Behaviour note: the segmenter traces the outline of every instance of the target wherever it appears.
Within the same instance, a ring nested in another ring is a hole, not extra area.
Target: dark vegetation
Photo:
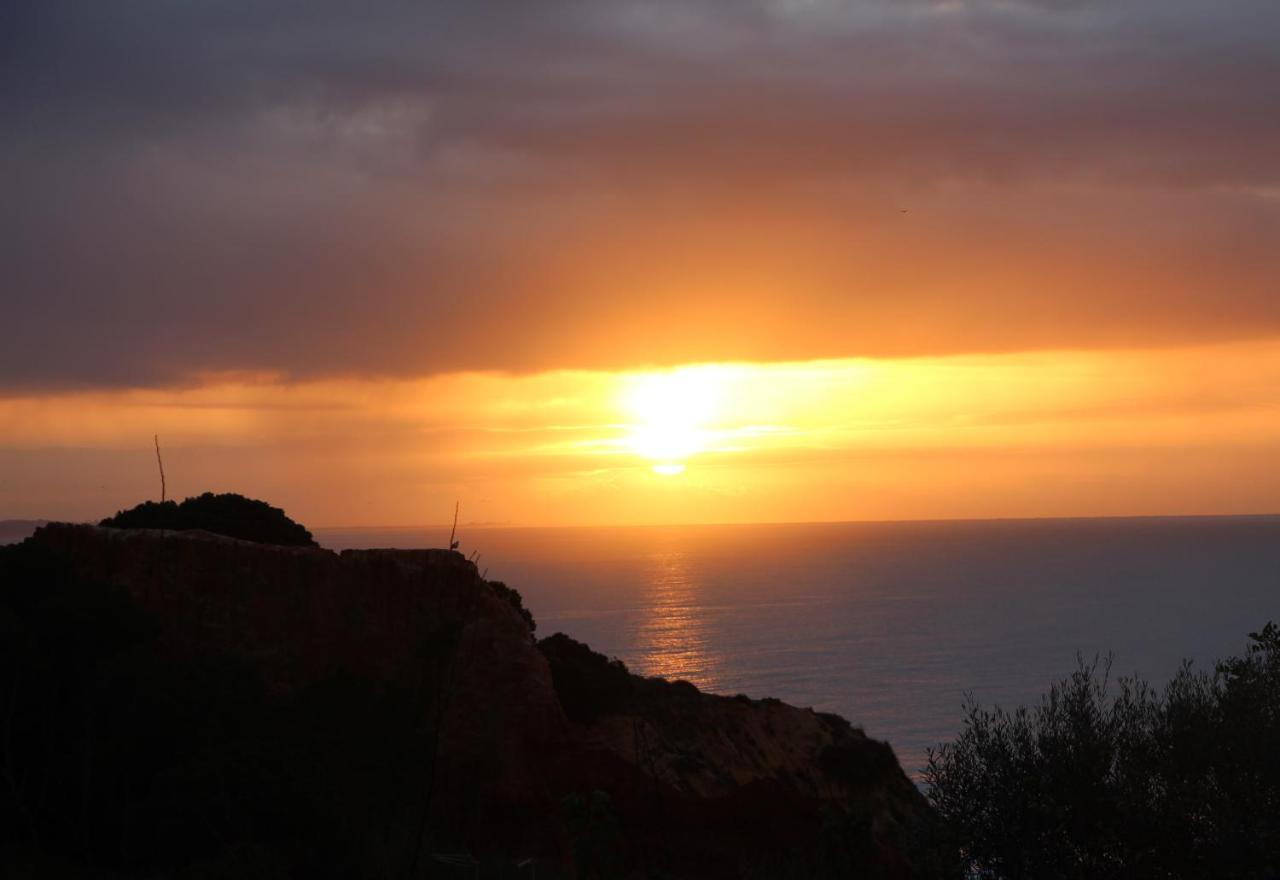
[[[225,536],[265,544],[307,547],[317,546],[311,533],[304,527],[287,516],[282,509],[235,493],[216,494],[207,492],[178,503],[171,501],[143,503],[101,521],[100,526],[123,529],[157,529],[181,531],[198,529]]]
[[[555,688],[561,704],[569,718],[580,723],[589,723],[601,716],[621,712],[630,700],[634,680],[621,660],[608,658],[562,633],[557,633],[538,642],[538,648],[548,660]]]
[[[516,589],[510,587],[502,581],[485,581],[488,585],[499,597],[513,606],[528,626],[531,633],[536,631],[536,622],[530,611],[524,606],[522,596]]]
[[[1252,635],[1246,653],[1219,662],[1211,672],[1199,672],[1186,663],[1161,691],[1137,679],[1109,680],[1110,661],[1086,663],[1053,688],[1038,707],[1010,712],[969,704],[959,738],[931,754],[926,774],[931,801],[944,817],[978,878],[1270,878],[1280,877],[1280,628],[1271,623]]]
[[[703,694],[689,681],[639,677],[632,674],[621,660],[611,659],[562,633],[557,633],[538,642],[538,648],[548,660],[558,698],[567,715],[573,720],[585,724],[611,714],[634,713],[660,718],[671,730],[678,732],[696,722],[696,716],[703,706]]]

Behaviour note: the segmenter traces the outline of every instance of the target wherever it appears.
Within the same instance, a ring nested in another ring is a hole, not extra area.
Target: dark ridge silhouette
[[[622,665],[561,634],[535,644],[532,618],[515,590],[483,579],[472,562],[448,550],[323,550],[224,540],[203,532],[164,533],[147,530],[50,523],[24,542],[0,550],[0,876],[136,878],[254,877],[599,880],[606,878],[944,878],[956,876],[947,852],[938,848],[934,814],[885,746],[839,718],[780,703],[703,694],[690,683],[635,677]]]
[[[257,543],[287,546],[314,547],[318,546],[309,530],[288,517],[283,510],[265,502],[233,493],[216,494],[207,492],[178,503],[172,501],[146,502],[102,520],[99,526],[122,529],[158,529],[174,531],[203,530],[216,534]]]

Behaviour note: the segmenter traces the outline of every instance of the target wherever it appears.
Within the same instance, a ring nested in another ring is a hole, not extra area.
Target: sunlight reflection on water
[[[633,664],[636,672],[643,675],[686,680],[706,690],[716,690],[718,683],[714,675],[716,664],[715,655],[709,643],[707,613],[701,604],[701,590],[691,574],[685,551],[678,549],[661,549],[646,560],[645,590],[640,600],[639,619],[632,642]]]

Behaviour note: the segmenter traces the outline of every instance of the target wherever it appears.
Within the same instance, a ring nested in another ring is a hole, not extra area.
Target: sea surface
[[[966,692],[983,704],[1037,703],[1050,684],[1073,671],[1078,660],[1114,653],[1113,676],[1138,674],[1162,684],[1186,657],[1203,666],[1246,647],[1247,633],[1280,616],[1280,516],[532,529],[461,528],[462,552],[479,554],[478,567],[519,590],[536,618],[540,637],[560,630],[644,674],[685,679],[710,692],[767,697],[837,713],[893,745],[906,771],[918,776],[928,750],[959,731]],[[317,529],[316,538],[327,547],[443,547],[449,536],[441,529]]]

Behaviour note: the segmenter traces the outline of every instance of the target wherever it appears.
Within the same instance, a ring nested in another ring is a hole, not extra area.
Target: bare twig
[[[166,488],[165,477],[161,455],[160,446],[158,440],[158,435],[153,435],[156,455],[159,470],[161,485],[161,503],[163,504],[166,499]]]

